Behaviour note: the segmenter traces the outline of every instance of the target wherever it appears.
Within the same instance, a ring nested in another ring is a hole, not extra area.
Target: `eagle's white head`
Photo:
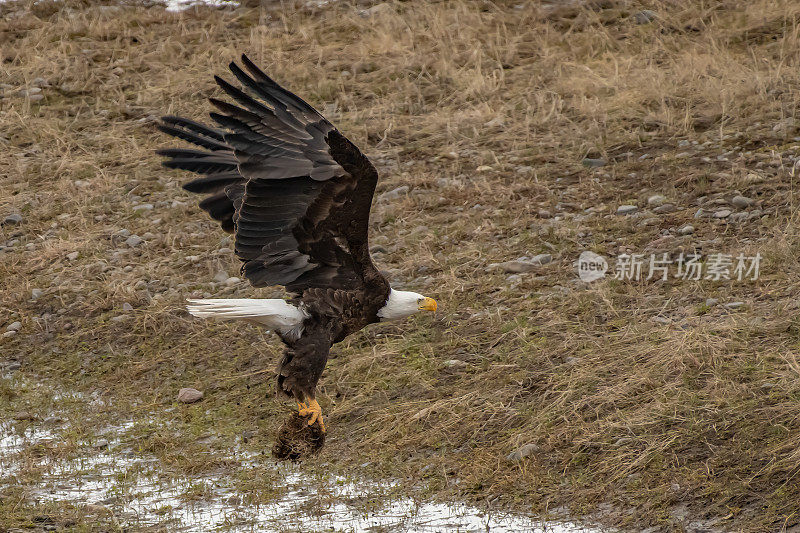
[[[378,315],[381,319],[388,320],[404,318],[409,316],[419,311],[436,311],[437,307],[437,302],[433,299],[414,292],[397,290],[391,289],[386,304],[379,310]]]

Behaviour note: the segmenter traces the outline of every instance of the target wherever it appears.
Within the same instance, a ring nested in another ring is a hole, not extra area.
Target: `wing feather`
[[[164,117],[158,127],[163,132],[198,146],[202,150],[177,148],[160,150],[165,166],[205,175],[184,185],[188,191],[209,194],[199,205],[235,235],[235,253],[243,262],[242,272],[254,286],[282,285],[299,294],[310,287],[362,289],[369,279],[378,281],[379,289],[388,291],[388,285],[372,263],[368,250],[367,235],[369,212],[378,174],[367,158],[308,103],[279,85],[243,55],[241,67],[235,63],[230,64],[231,73],[241,83],[242,89],[215,75],[216,82],[233,103],[213,98],[209,100],[218,110],[209,115],[221,128],[213,128],[192,120],[173,116]]]

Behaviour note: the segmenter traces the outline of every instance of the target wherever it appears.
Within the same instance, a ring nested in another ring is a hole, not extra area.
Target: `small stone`
[[[196,263],[200,261],[200,256],[192,255],[194,256],[188,256],[187,255],[186,260],[192,263]]]
[[[734,223],[741,223],[746,221],[749,217],[749,213],[745,212],[738,212],[732,214],[728,217],[728,221]]]
[[[714,212],[713,216],[718,219],[721,219],[726,218],[731,214],[731,210],[727,209],[723,209],[718,211]]]
[[[468,366],[468,365],[469,364],[464,361],[459,360],[455,359],[451,359],[451,360],[444,361],[444,366],[454,368],[460,368]]]
[[[37,77],[30,82],[30,85],[34,87],[48,87],[49,83],[43,78],[39,77]]]
[[[651,10],[643,10],[638,12],[634,15],[634,19],[637,25],[642,25],[647,24],[653,22],[657,17],[657,13]]]
[[[15,321],[8,325],[6,328],[7,331],[17,331],[21,329],[22,325],[23,324],[19,321]]]
[[[659,194],[650,196],[647,200],[647,205],[653,207],[657,207],[665,204],[667,200],[666,196]]]
[[[604,159],[600,158],[584,158],[581,163],[584,166],[591,168],[597,168],[605,166],[608,162]]]
[[[537,211],[537,215],[541,218],[546,219],[552,218],[552,214],[549,210],[545,209],[541,209]]]
[[[177,396],[177,401],[185,404],[189,404],[194,403],[200,401],[203,397],[203,392],[193,388],[181,388]]]
[[[71,261],[77,260],[79,256],[79,252],[75,251],[76,252],[72,252],[66,255],[66,258]]]
[[[749,207],[753,204],[753,200],[744,196],[738,195],[733,197],[730,204],[739,209],[745,209]]]
[[[32,421],[37,420],[38,417],[34,414],[27,411],[21,411],[13,415],[13,418],[18,421]]]
[[[538,263],[539,265],[543,265],[552,262],[552,255],[547,253],[543,254],[539,254],[531,258],[530,261],[534,263]]]
[[[719,300],[715,298],[708,298],[705,302],[706,307],[713,307],[719,303]]]
[[[28,96],[28,100],[31,102],[36,102],[40,101],[44,99],[44,95],[40,94],[32,94]]]
[[[375,245],[371,247],[370,248],[370,252],[374,254],[384,254],[388,252],[388,250],[383,246],[379,245]]]
[[[15,225],[21,223],[23,219],[21,214],[15,213],[5,217],[1,225]]]
[[[154,208],[153,204],[147,203],[143,204],[136,205],[132,208],[134,212],[144,211],[151,210]]]
[[[130,303],[126,302],[122,304],[122,310],[127,312],[132,311],[133,311],[134,308],[133,307]]]
[[[41,289],[36,288],[31,290],[31,297],[34,301],[35,300],[41,297],[44,293],[45,292]]]
[[[507,460],[513,462],[518,462],[536,452],[541,448],[538,445],[530,443],[522,446],[510,454],[506,458]]]
[[[734,302],[730,302],[722,305],[726,308],[729,309],[736,309],[744,306],[745,304],[746,303],[740,301],[736,301]]]
[[[13,331],[7,331],[2,334],[3,338],[11,338],[17,335],[17,331],[11,330]]]
[[[227,286],[232,286],[240,283],[241,279],[237,277],[228,277],[223,283]]]
[[[229,275],[225,272],[224,271],[220,271],[215,274],[213,280],[219,283],[224,283],[229,279]]]
[[[675,212],[676,208],[674,204],[668,203],[659,206],[654,209],[653,208],[653,212],[657,214],[667,214]]]
[[[629,215],[638,212],[638,207],[634,205],[621,205],[616,209],[616,214],[621,215]]]
[[[137,247],[141,245],[144,241],[139,236],[134,234],[130,236],[126,239],[125,244],[130,247]]]
[[[408,186],[404,185],[391,190],[386,192],[380,195],[379,200],[385,201],[394,200],[399,198],[404,195],[408,193],[410,189]]]
[[[692,225],[687,224],[677,230],[678,234],[682,236],[690,235],[694,233],[695,229]]]
[[[478,166],[476,169],[477,172],[487,172],[492,170],[492,167],[487,165],[480,165],[482,166]]]

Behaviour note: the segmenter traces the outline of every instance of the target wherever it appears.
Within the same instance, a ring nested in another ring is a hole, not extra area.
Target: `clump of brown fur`
[[[296,461],[303,457],[315,454],[324,446],[325,436],[319,423],[309,426],[307,417],[302,417],[295,412],[285,420],[278,433],[272,452],[273,457],[280,460],[288,460]]]

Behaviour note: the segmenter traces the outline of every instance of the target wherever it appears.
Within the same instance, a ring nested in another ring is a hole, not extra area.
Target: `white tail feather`
[[[214,318],[232,320],[246,320],[265,325],[269,329],[278,331],[283,333],[298,327],[308,315],[300,309],[282,299],[195,299],[187,301],[187,310],[194,316],[204,318]]]

